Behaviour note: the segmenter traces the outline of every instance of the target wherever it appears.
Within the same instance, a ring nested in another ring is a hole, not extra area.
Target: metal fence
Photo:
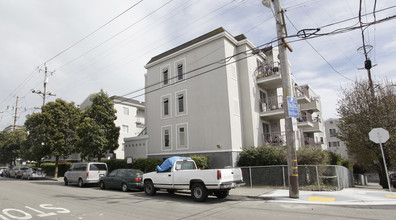
[[[299,185],[301,189],[308,188],[311,190],[317,190],[321,191],[326,190],[340,190],[344,188],[352,187],[354,186],[353,175],[351,171],[343,166],[325,165],[298,165],[299,179]],[[276,165],[274,166],[263,166],[241,167],[245,184],[250,187],[265,186],[279,187],[288,188],[288,174],[287,165]]]

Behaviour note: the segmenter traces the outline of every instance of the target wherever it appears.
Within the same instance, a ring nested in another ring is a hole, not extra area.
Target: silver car
[[[24,171],[21,178],[24,179],[29,179],[27,180],[34,179],[45,179],[46,177],[46,172],[40,168],[32,167]]]
[[[19,178],[22,177],[23,172],[30,168],[30,166],[26,166],[22,165],[23,166],[15,166],[11,169],[9,173],[9,177]]]

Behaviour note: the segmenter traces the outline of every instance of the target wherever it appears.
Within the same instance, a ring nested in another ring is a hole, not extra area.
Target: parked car
[[[396,173],[392,173],[391,175],[390,173],[390,178],[391,184],[395,189],[396,187]]]
[[[140,170],[136,169],[117,169],[113,171],[108,175],[100,178],[100,180],[99,185],[101,189],[109,188],[113,188],[120,189],[125,192],[126,192],[132,189],[137,189],[141,190],[143,189],[142,178],[144,172]]]
[[[87,184],[98,184],[99,182],[99,178],[102,177],[106,176],[108,171],[108,168],[106,163],[96,162],[86,162],[84,163],[77,163],[73,164],[71,168],[64,174],[64,184],[67,185],[70,183],[77,183],[79,187],[82,187]]]
[[[42,168],[30,167],[30,168],[24,171],[21,177],[23,179],[29,179],[27,180],[34,179],[45,179],[46,177],[46,173]]]
[[[11,168],[10,167],[6,167],[3,171],[3,176],[5,177],[9,177],[9,175]]]
[[[23,172],[30,168],[30,166],[27,166],[23,165],[21,166],[15,166],[11,169],[9,173],[9,177],[19,178],[22,177]]]
[[[0,175],[1,177],[5,176],[6,169],[8,169],[8,167],[0,167]]]

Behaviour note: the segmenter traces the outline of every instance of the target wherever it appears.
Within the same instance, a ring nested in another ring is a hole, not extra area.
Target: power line
[[[94,34],[98,31],[112,22],[136,6],[144,0],[140,0],[140,1],[136,3],[127,9],[110,20],[104,24],[87,35],[78,41],[68,47],[51,58],[44,62],[45,63],[47,63],[51,61],[57,57],[61,55],[75,46],[89,37]]]
[[[350,79],[342,74],[334,68],[334,67],[320,52],[315,48],[313,46],[306,38],[304,38],[305,42],[322,58],[331,68],[332,70],[344,78],[351,81],[355,81],[351,79]],[[298,30],[294,24],[293,24],[285,12],[286,17],[290,23],[294,28],[298,33]]]

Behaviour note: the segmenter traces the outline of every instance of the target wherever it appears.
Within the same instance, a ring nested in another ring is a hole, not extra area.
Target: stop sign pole
[[[389,180],[389,177],[386,162],[384,153],[382,145],[382,143],[385,143],[389,138],[389,132],[386,130],[382,128],[373,128],[369,133],[369,139],[374,142],[378,144],[380,144],[381,151],[383,159],[384,166],[386,174],[389,191],[392,192]]]

